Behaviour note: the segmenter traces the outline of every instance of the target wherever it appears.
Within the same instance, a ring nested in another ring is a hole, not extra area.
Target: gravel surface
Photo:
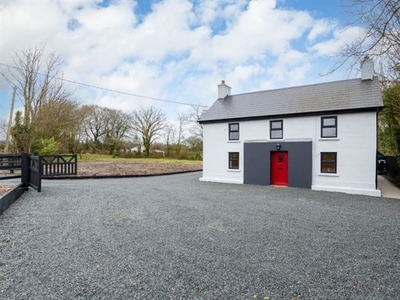
[[[0,217],[0,299],[263,299],[267,297],[274,299],[400,299],[400,200],[312,191],[303,189],[222,184],[199,182],[200,172],[177,175],[143,178],[43,181],[43,192],[29,190]]]

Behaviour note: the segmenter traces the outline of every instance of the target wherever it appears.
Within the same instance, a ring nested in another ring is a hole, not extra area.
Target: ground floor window
[[[335,152],[322,152],[321,155],[321,173],[337,173],[337,153]]]
[[[239,169],[239,152],[229,152],[229,169]]]

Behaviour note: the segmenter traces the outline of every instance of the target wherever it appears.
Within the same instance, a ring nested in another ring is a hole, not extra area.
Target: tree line
[[[24,103],[23,110],[15,113],[14,122],[11,129],[11,152],[48,154],[53,153],[79,153],[83,151],[114,154],[121,152],[130,152],[132,148],[140,152],[143,147],[145,156],[150,156],[155,145],[162,149],[166,156],[180,156],[183,149],[190,149],[194,154],[194,158],[201,159],[202,143],[202,128],[197,122],[204,109],[200,106],[193,106],[191,112],[179,115],[176,123],[168,122],[165,113],[161,110],[153,106],[140,108],[130,113],[96,105],[82,105],[72,100],[72,94],[66,91],[59,71],[60,63],[60,57],[52,53],[46,56],[43,49],[31,49],[14,54],[14,68],[9,70],[11,75],[6,77],[9,82],[17,88],[17,93]]]

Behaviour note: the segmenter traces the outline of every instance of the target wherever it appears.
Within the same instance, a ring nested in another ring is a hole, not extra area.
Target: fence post
[[[78,155],[76,154],[74,154],[74,160],[75,158],[74,167],[74,174],[77,175],[78,173],[77,172],[78,168],[77,170],[78,159]]]
[[[42,155],[41,157],[38,153],[38,157],[38,184],[37,191],[40,192],[41,192],[41,181],[43,174]]]
[[[24,188],[28,188],[29,186],[29,154],[26,153],[22,153],[21,156],[21,181],[23,185]]]

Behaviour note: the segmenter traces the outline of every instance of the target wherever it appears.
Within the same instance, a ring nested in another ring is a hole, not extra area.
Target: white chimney
[[[374,72],[374,65],[373,61],[369,56],[365,56],[363,60],[361,62],[361,80],[373,80]]]
[[[226,86],[224,79],[223,81],[222,79],[221,84],[218,85],[218,99],[221,100],[225,99],[225,97],[230,95],[231,93],[231,86],[230,88],[227,84]]]

